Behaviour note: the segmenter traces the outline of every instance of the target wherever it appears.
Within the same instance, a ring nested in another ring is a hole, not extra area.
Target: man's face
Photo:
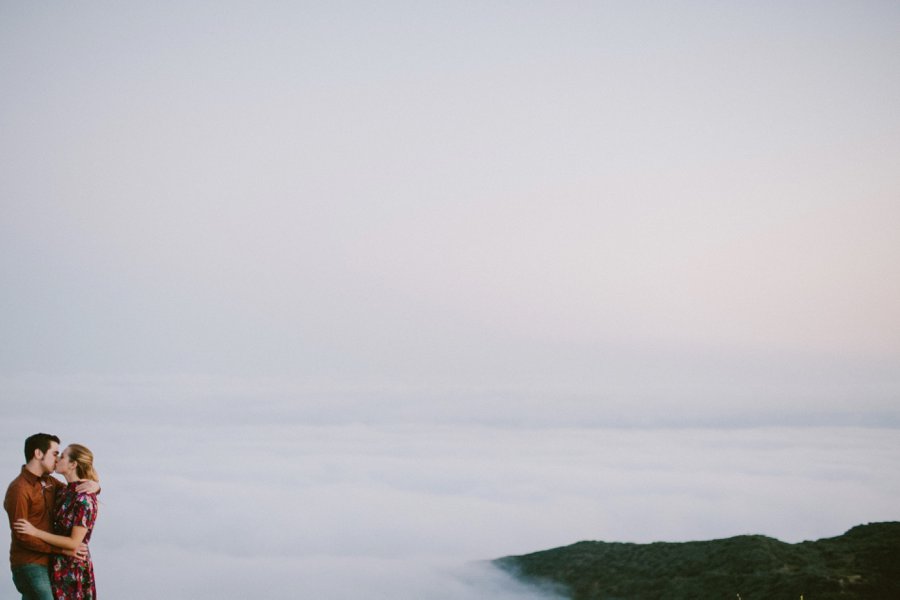
[[[39,457],[41,466],[44,474],[52,473],[55,469],[59,455],[59,444],[51,440],[48,451],[41,456],[40,450],[36,451],[36,455]]]

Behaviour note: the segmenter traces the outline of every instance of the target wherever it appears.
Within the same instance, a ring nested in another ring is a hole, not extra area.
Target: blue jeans
[[[22,595],[22,600],[53,600],[48,568],[46,565],[32,564],[18,565],[12,569],[14,583],[16,588]]]

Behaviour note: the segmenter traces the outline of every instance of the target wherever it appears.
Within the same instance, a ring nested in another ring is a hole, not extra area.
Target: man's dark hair
[[[60,443],[60,439],[54,435],[43,433],[37,433],[27,438],[25,442],[24,451],[26,462],[31,460],[34,456],[35,450],[40,450],[45,454],[49,449],[52,442]]]

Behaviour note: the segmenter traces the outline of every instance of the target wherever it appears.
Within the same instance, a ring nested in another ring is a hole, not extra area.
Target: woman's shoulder
[[[96,506],[97,502],[97,497],[96,493],[86,492],[76,492],[73,499],[74,503],[83,505],[88,506]]]

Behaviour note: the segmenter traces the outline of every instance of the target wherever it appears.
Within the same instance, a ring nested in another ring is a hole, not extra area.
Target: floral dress
[[[64,555],[53,555],[50,576],[54,600],[96,600],[96,592],[92,562],[89,554],[84,561]],[[89,542],[98,511],[98,504],[95,494],[79,493],[75,489],[79,482],[71,482],[57,496],[57,508],[54,520],[54,534],[69,536],[73,527],[79,526],[87,528],[83,543]]]

